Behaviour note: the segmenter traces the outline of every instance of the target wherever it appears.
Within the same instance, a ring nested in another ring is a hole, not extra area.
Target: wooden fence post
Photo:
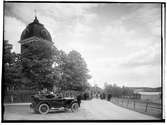
[[[145,113],[146,111],[147,113],[148,104],[150,103],[146,103]]]
[[[135,108],[135,100],[134,102],[134,110]]]
[[[128,107],[129,102],[129,98],[127,104]]]

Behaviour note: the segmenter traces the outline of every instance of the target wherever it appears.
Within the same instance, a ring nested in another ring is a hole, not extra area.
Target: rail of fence
[[[161,104],[155,103],[149,101],[145,101],[137,99],[131,99],[115,98],[111,98],[110,102],[111,101],[113,103],[123,107],[137,111],[143,113],[157,117],[161,117],[162,109]]]

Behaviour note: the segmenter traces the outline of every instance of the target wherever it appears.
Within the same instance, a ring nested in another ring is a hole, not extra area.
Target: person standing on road
[[[77,99],[79,107],[80,107],[81,101],[81,96],[80,93],[77,97]]]

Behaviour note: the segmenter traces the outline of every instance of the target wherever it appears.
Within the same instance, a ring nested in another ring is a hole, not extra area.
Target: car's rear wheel
[[[78,103],[73,103],[71,106],[71,111],[73,112],[78,111],[79,106]]]
[[[39,106],[39,113],[42,114],[47,114],[49,111],[49,106],[45,103],[41,104]]]

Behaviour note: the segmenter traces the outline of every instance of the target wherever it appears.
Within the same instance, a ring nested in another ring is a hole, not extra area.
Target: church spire
[[[35,23],[39,23],[38,19],[37,18],[37,13],[35,8],[34,13],[35,13],[35,17],[34,21]]]

